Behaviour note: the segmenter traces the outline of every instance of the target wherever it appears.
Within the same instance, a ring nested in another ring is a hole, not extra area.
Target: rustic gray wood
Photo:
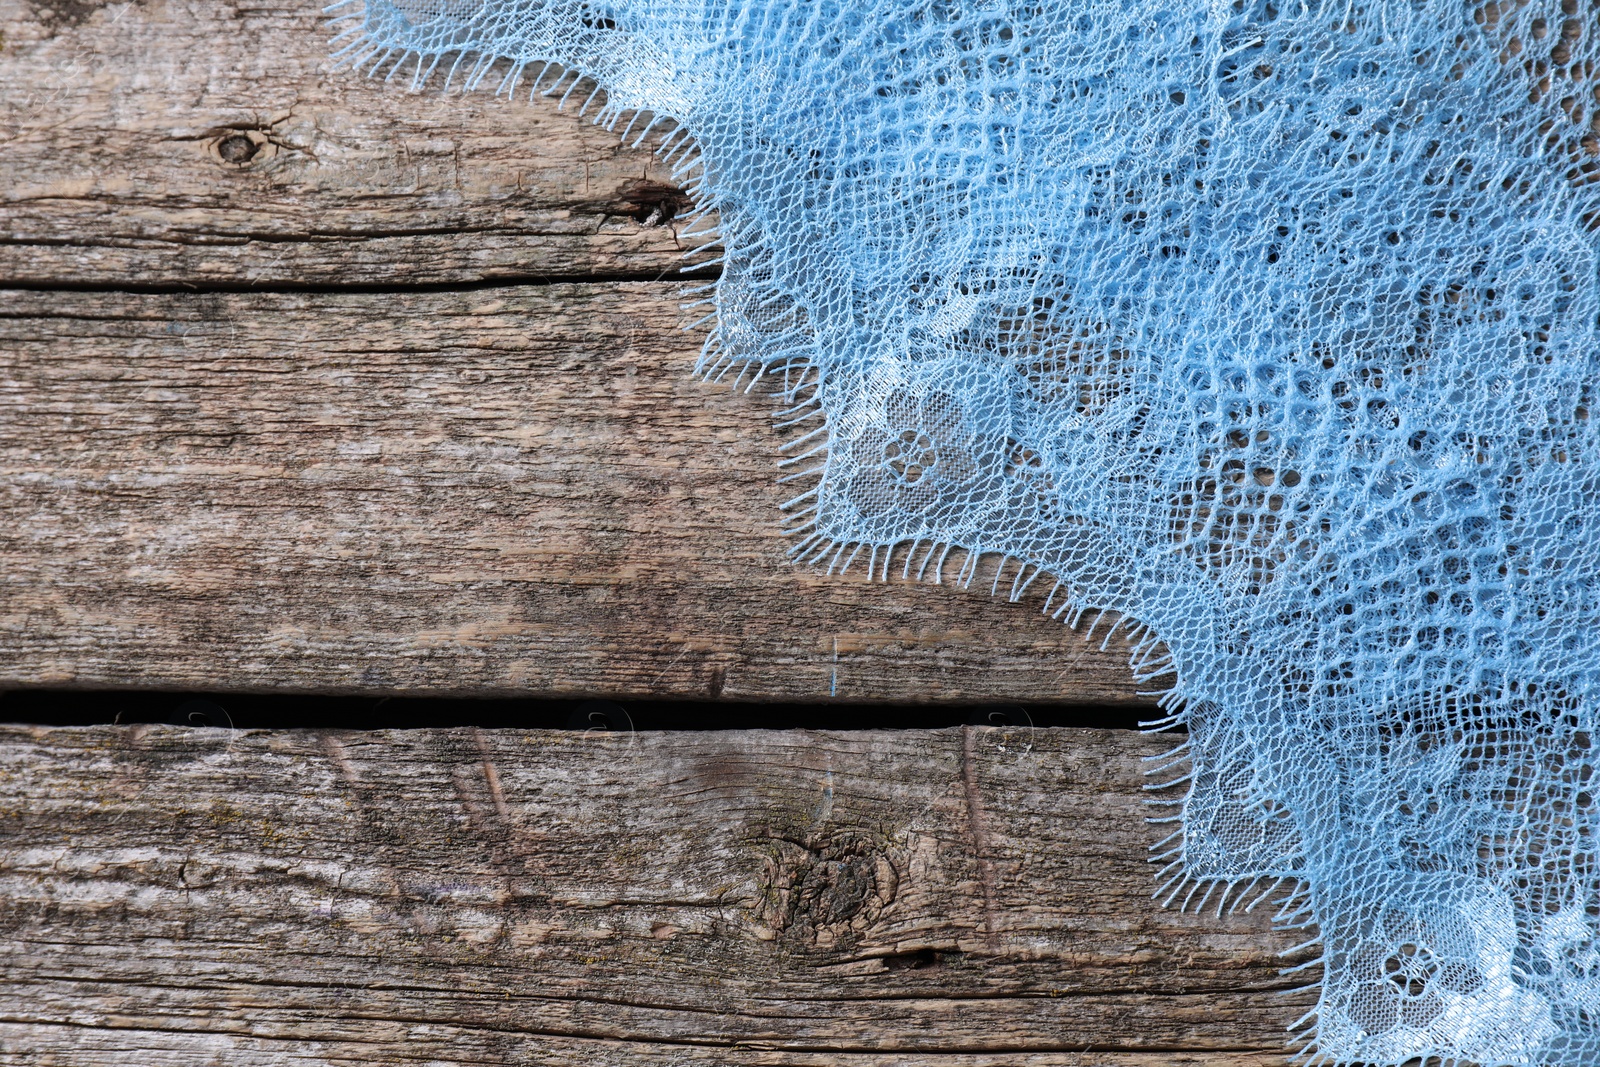
[[[796,490],[777,484],[770,398],[692,379],[700,334],[681,332],[683,285],[608,283],[389,294],[0,293],[0,685],[159,686],[364,692],[560,693],[731,699],[1139,702],[1120,639],[1104,650],[1041,613],[1047,582],[1009,605],[1010,569],[993,597],[994,565],[971,590],[826,575],[787,563],[779,504]]]
[[[671,194],[672,178],[647,146],[632,150],[555,100],[425,91],[329,69],[327,31],[317,0],[234,4],[195,0],[0,0],[0,283],[233,286],[443,282],[615,274],[665,276],[683,266],[679,216],[644,225],[661,208],[683,207]]]
[[[1291,939],[1270,929],[1266,908],[1223,917],[1163,911],[1152,901],[1141,758],[1161,751],[1162,739],[1114,731],[964,729],[940,732],[621,734],[456,730],[352,734],[99,727],[0,731],[0,1063],[897,1064],[1265,1067],[1286,1062],[1284,1029],[1308,1004],[1278,972]]]

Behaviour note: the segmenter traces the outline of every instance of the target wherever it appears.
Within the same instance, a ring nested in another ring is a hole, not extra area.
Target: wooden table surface
[[[1042,613],[1043,587],[1007,602],[1012,573],[987,560],[971,588],[820,575],[786,561],[769,396],[693,380],[701,333],[679,305],[715,271],[682,258],[683,199],[659,161],[550,101],[412,91],[329,68],[318,2],[0,0],[0,687],[126,687],[315,693],[587,696],[738,701],[1057,702],[1149,709],[1120,639],[1090,641]],[[618,1064],[1276,1065],[1306,997],[1287,994],[1267,907],[1235,917],[1171,913],[1152,903],[1138,765],[1160,742],[1116,731],[632,735],[624,738],[492,731],[322,733],[7,728],[0,762],[0,1063],[343,1063]]]

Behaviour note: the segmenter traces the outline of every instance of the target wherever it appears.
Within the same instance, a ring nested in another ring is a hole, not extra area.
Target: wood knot
[[[642,225],[649,226],[663,225],[693,209],[693,202],[682,188],[646,179],[633,179],[619,186],[613,198],[605,207],[608,213],[629,215]]]
[[[236,169],[252,168],[275,156],[281,146],[267,130],[248,128],[225,128],[211,131],[205,143],[208,154],[217,162]]]
[[[900,873],[884,842],[869,832],[845,829],[832,833],[822,840],[800,841],[784,838],[768,838],[765,850],[767,863],[756,910],[758,919],[773,934],[828,948],[854,941],[879,919],[898,894]]]

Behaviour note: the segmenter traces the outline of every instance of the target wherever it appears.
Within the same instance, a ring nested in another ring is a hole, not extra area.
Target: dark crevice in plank
[[[489,279],[456,282],[378,283],[301,282],[275,281],[268,283],[221,281],[192,282],[116,280],[101,282],[84,282],[65,280],[37,281],[0,278],[0,291],[121,294],[163,296],[216,293],[360,295],[396,295],[475,292],[494,289],[579,284],[714,282],[720,278],[719,268],[693,267],[689,269],[578,274],[545,273],[522,275],[502,275]],[[0,318],[15,317],[0,310]]]
[[[251,694],[221,691],[74,689],[36,688],[0,692],[0,721],[55,726],[127,725],[141,723],[239,728],[372,730],[458,727],[699,731],[812,729],[827,730],[939,729],[964,725],[1049,728],[1062,727],[1135,730],[1161,714],[1156,709],[1133,706],[1035,702],[924,704],[784,703],[717,701],[614,701],[575,699],[336,696],[313,693]]]
[[[1271,982],[1251,981],[1246,990],[1236,984],[1225,987],[1196,983],[1172,990],[1111,981],[1091,989],[1029,990],[995,993],[921,989],[904,991],[832,992],[822,995],[746,996],[741,1003],[785,1008],[796,1005],[922,1003],[940,1006],[941,1010],[983,1005],[1003,1008],[1032,1001],[1074,1001],[1096,1002],[1125,997],[1154,1002],[1179,1000],[1219,992],[1244,992],[1289,995],[1308,989],[1303,980]],[[120,986],[177,993],[247,993],[253,990],[281,990],[417,994],[423,996],[458,997],[463,991],[456,985],[385,981],[321,982],[304,977],[279,979],[257,976],[246,979],[182,982],[155,979],[147,974],[120,976],[96,973],[90,979],[81,974],[32,971],[8,975],[8,985],[19,991],[28,986],[44,987],[52,984],[92,982],[96,986]],[[646,1010],[694,1014],[731,1015],[754,1019],[785,1017],[783,1010],[749,1011],[698,1007],[669,1000],[630,1000],[586,992],[567,994],[549,991],[534,993],[502,991],[500,1000],[529,1005],[601,1004]],[[83,940],[16,940],[11,947],[20,952],[81,953],[87,946]],[[659,900],[636,902],[616,902],[614,906],[683,908],[682,902]],[[695,903],[687,906],[728,909],[728,904]],[[248,946],[241,940],[225,947],[240,951]],[[866,956],[848,962],[857,963],[886,957]],[[280,954],[286,961],[294,954]]]

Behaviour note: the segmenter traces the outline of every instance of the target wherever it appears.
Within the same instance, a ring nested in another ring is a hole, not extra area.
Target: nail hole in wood
[[[663,225],[692,209],[693,203],[683,189],[669,184],[643,179],[636,179],[625,183],[618,189],[610,206],[612,213],[630,215],[638,222],[647,226]]]
[[[920,969],[938,966],[940,962],[940,953],[930,947],[920,950],[884,957],[883,961],[886,968],[891,971]]]

